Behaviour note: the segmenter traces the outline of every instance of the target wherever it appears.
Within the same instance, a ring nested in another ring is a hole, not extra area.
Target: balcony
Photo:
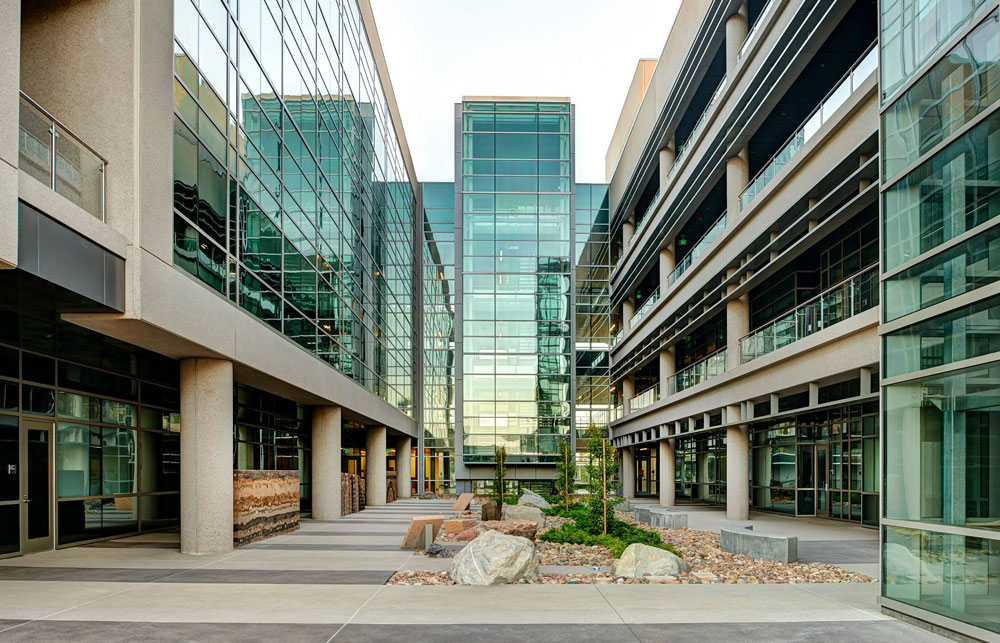
[[[19,116],[19,168],[29,175],[77,205],[101,221],[105,220],[105,175],[106,161],[65,127],[56,119],[26,95],[21,92]]]
[[[754,40],[759,30],[760,26],[766,22],[770,17],[770,13],[775,4],[774,0],[768,0],[767,4],[762,8],[758,16],[740,48],[736,59],[741,60],[746,54]]]
[[[699,257],[703,255],[712,244],[726,228],[727,216],[724,212],[716,222],[703,236],[694,246],[690,252],[678,263],[668,277],[666,286],[668,287],[677,281],[693,264]]]
[[[726,372],[727,349],[723,348],[690,365],[679,371],[669,380],[669,394],[672,395],[702,383]]]
[[[632,412],[648,407],[660,399],[660,388],[658,383],[649,387],[636,395],[628,401],[629,411]]]
[[[746,363],[797,341],[878,305],[879,301],[878,270],[876,266],[831,288],[761,328],[740,339],[740,362]]]
[[[749,206],[752,202],[780,172],[817,133],[821,128],[834,114],[860,87],[878,69],[878,54],[877,47],[873,45],[855,64],[842,80],[827,96],[750,183],[740,196],[740,206],[741,210]]]
[[[631,329],[638,325],[642,320],[654,307],[657,301],[659,301],[661,289],[657,287],[650,296],[634,314],[629,321],[629,329]]]

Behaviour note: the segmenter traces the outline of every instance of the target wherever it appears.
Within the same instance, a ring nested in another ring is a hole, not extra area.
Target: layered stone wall
[[[238,546],[297,530],[299,526],[300,504],[299,471],[248,470],[233,470],[234,511],[233,546]]]

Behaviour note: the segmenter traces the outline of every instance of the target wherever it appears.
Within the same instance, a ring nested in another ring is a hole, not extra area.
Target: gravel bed
[[[523,581],[516,584],[647,584],[651,582],[646,579],[638,579],[616,578],[605,573],[596,574],[540,574],[539,580],[529,581]],[[448,572],[408,571],[398,571],[386,583],[390,585],[435,585],[439,586],[456,585]]]
[[[540,565],[566,565],[590,567],[595,566],[614,566],[615,559],[608,548],[599,545],[591,546],[575,544],[567,544],[536,541],[536,545],[539,555]]]

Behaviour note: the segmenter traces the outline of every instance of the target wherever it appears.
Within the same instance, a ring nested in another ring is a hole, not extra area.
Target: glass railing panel
[[[754,199],[793,158],[818,131],[821,127],[849,98],[877,68],[878,60],[877,49],[874,45],[855,64],[851,70],[824,99],[772,159],[749,184],[740,196],[741,209],[746,208]]]
[[[727,349],[722,349],[679,371],[670,379],[668,388],[671,395],[702,383],[724,373],[726,369],[726,361]]]
[[[738,53],[737,59],[740,60],[744,57],[750,45],[754,40],[758,32],[760,27],[766,20],[769,17],[770,11],[774,3],[773,0],[769,0],[760,12],[757,19],[747,35]]]
[[[694,261],[704,254],[725,229],[726,225],[726,214],[724,213],[703,236],[695,245],[689,253],[676,265],[674,269],[668,277],[667,286],[672,285],[693,265]]]
[[[629,327],[630,329],[636,326],[653,307],[659,299],[660,292],[660,288],[658,287],[634,314],[629,322]]]
[[[657,384],[646,389],[638,394],[629,401],[629,408],[630,412],[633,412],[651,405],[659,400],[659,385]]]
[[[742,364],[772,352],[878,305],[878,268],[872,268],[837,285],[778,319],[749,334],[740,340],[740,356]]]
[[[25,172],[99,219],[104,220],[105,184],[105,161],[40,107],[22,94],[19,112],[19,167]]]

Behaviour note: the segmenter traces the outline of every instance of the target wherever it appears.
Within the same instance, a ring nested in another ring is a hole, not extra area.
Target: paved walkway
[[[399,550],[399,543],[411,515],[446,512],[452,502],[405,500],[330,522],[304,521],[299,531],[221,555],[196,557],[179,553],[176,534],[153,534],[0,561],[0,641],[61,641],[105,643],[140,640],[151,641],[464,641],[668,641],[808,641],[823,636],[839,640],[918,643],[941,640],[921,630],[881,615],[875,603],[878,585],[524,585],[487,588],[387,586],[382,583],[397,569],[423,565],[424,558]]]

